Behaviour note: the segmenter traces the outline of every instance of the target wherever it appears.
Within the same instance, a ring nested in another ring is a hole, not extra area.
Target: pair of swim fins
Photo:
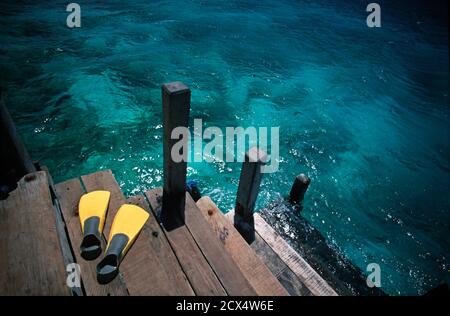
[[[97,279],[99,283],[104,284],[108,283],[116,277],[119,271],[119,266],[122,260],[130,248],[149,217],[149,213],[137,206],[129,204],[124,204],[119,209],[112,224],[104,258],[97,264]],[[79,203],[79,215],[83,237],[80,248],[82,257],[86,260],[93,260],[99,257],[102,251],[102,235],[110,198],[110,191],[93,191],[82,196]]]

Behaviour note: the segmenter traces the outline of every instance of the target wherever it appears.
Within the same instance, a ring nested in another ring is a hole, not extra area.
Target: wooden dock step
[[[0,201],[0,295],[69,295],[69,289],[66,285],[66,276],[65,267],[57,232],[53,206],[47,177],[45,171],[41,171],[28,174],[18,182],[18,186],[6,200]]]
[[[254,249],[289,292],[292,295],[296,292],[317,296],[337,296],[336,291],[307,263],[282,237],[278,235],[272,227],[256,212],[254,216],[256,239],[250,246]],[[232,211],[225,215],[228,220],[232,223],[234,222],[234,212]]]
[[[311,292],[314,296],[337,296],[336,292],[304,259],[265,221],[258,213],[254,214],[255,229],[264,240],[286,264],[301,280]]]
[[[260,235],[256,232],[254,241],[249,245],[250,247],[282,285],[290,296],[312,296],[311,292],[300,279],[286,264],[278,255],[264,240]],[[234,217],[233,219],[234,213],[230,212],[222,215],[233,228]],[[206,196],[201,199],[207,198]]]
[[[264,263],[257,255],[235,228],[231,222],[227,220],[223,214],[209,197],[205,196],[198,200],[196,204],[201,211],[203,215],[215,232],[217,236],[233,259],[242,271],[258,295],[267,296],[285,296],[289,295],[285,288],[281,284]]]

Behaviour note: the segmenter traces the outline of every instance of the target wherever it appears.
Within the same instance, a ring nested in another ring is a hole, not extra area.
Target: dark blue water
[[[0,81],[7,93],[7,104],[33,158],[47,164],[56,182],[105,168],[111,168],[124,191],[130,195],[162,184],[162,133],[160,84],[180,79],[192,89],[191,118],[202,118],[206,126],[280,126],[280,171],[265,176],[257,205],[263,206],[287,193],[296,174],[306,172],[312,179],[302,214],[340,251],[365,272],[368,263],[380,263],[382,289],[391,294],[422,294],[441,282],[450,280],[450,214],[449,189],[450,185],[448,19],[445,1],[433,1],[433,7],[425,2],[382,1],[382,28],[367,28],[365,8],[369,1],[234,1],[135,1],[81,2],[82,29],[66,28],[65,1],[18,1],[0,4]],[[233,207],[240,163],[189,164],[189,176],[198,180],[204,194],[209,194],[224,211]]]

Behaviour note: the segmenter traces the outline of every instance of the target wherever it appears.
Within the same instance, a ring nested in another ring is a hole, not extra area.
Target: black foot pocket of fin
[[[101,261],[97,266],[97,281],[101,284],[106,284],[112,281],[117,275],[119,271],[118,266],[119,268],[119,260],[117,256],[113,254],[109,255],[108,255],[103,259]]]
[[[88,240],[92,238],[88,238],[91,236],[86,236],[88,237],[84,238],[80,248],[82,258],[89,261],[94,260],[99,257],[102,251],[101,244],[101,243],[94,235],[92,239],[96,239],[94,240]]]
[[[85,221],[84,228],[84,234],[82,242],[80,246],[81,256],[86,260],[93,260],[99,257],[102,251],[101,244],[100,234],[98,230],[99,224],[99,217],[91,217]]]
[[[127,244],[129,240],[128,236],[124,234],[117,234],[113,236],[113,237],[107,249],[105,257],[101,260],[97,266],[97,281],[101,284],[106,284],[112,281],[117,275],[119,271],[120,260],[122,259],[122,253]]]

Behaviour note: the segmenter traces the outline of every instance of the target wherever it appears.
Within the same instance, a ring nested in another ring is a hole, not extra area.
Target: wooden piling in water
[[[302,174],[298,175],[294,181],[290,193],[290,202],[296,204],[298,204],[302,202],[305,194],[311,181],[309,177],[306,175],[302,173]]]
[[[8,111],[4,102],[3,93],[0,88],[0,129],[2,133],[2,142],[10,143],[10,148],[12,152],[6,153],[13,156],[16,163],[21,170],[17,170],[20,177],[27,173],[32,173],[37,171],[31,159],[29,154],[17,132],[16,128]]]
[[[26,174],[35,172],[36,168],[33,163],[18,133],[5,104],[4,97],[0,86],[0,170],[0,200],[5,199],[11,191],[17,187],[17,182]]]
[[[171,137],[172,131],[178,127],[188,127],[190,106],[190,100],[191,92],[189,88],[181,82],[173,82],[162,85],[162,99],[164,128],[163,149],[163,153],[164,165],[163,169],[164,175],[163,198],[161,217],[162,222],[165,228],[169,230],[182,226],[185,222],[185,218],[184,214],[185,206],[186,178],[187,159],[183,159],[182,161],[176,162],[172,159],[171,151],[174,144],[180,141]],[[182,142],[186,142],[184,147],[182,155],[187,158],[187,138],[183,138]]]
[[[258,193],[262,178],[261,168],[267,160],[267,156],[265,152],[253,146],[246,154],[242,167],[239,183],[236,201],[234,224],[236,228],[247,242],[250,243],[255,239],[254,224],[253,214]]]

